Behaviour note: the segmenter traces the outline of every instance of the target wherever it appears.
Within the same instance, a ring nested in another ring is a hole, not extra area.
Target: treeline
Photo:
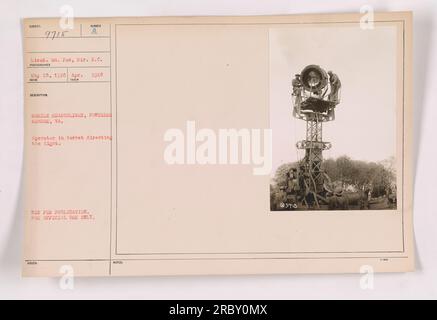
[[[372,185],[372,196],[377,197],[385,194],[389,188],[393,188],[396,184],[396,174],[394,157],[386,160],[378,162],[369,162],[357,160],[353,160],[346,156],[342,156],[336,159],[328,159],[323,162],[322,166],[324,170],[333,181],[341,181],[346,184],[361,189],[366,185]]]
[[[342,156],[335,159],[327,159],[323,161],[322,168],[330,178],[332,182],[337,181],[341,181],[345,187],[354,188],[357,190],[362,190],[364,186],[372,185],[372,196],[375,197],[381,196],[386,194],[388,189],[393,189],[396,185],[396,177],[395,162],[393,158],[378,162],[369,162],[352,159],[346,156]],[[287,174],[291,168],[297,167],[297,163],[288,163],[279,167],[276,172],[273,180],[272,189],[273,193],[280,186],[286,184]]]

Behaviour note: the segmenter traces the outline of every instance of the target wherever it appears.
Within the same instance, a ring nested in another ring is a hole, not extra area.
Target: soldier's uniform
[[[332,73],[331,72],[329,79],[331,87],[331,91],[328,98],[329,100],[334,102],[338,102],[338,93],[341,86],[341,82],[339,78],[336,74]]]
[[[294,107],[293,113],[296,114],[296,113],[299,114],[300,112],[301,94],[301,90],[303,86],[301,80],[297,77],[292,80],[292,87],[293,91],[292,94],[295,98]]]

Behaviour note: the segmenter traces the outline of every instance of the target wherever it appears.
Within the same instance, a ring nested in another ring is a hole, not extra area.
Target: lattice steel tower
[[[293,117],[306,121],[306,139],[296,143],[296,148],[305,150],[305,157],[299,162],[299,173],[304,184],[305,194],[304,201],[308,200],[308,195],[312,195],[312,203],[319,207],[319,199],[323,199],[324,191],[325,193],[324,182],[327,177],[322,170],[323,156],[323,151],[329,149],[332,145],[328,142],[324,142],[322,137],[323,131],[323,122],[335,120],[335,108],[339,101],[339,92],[341,85],[337,75],[329,71],[327,74],[320,66],[314,65],[309,65],[303,69],[301,73],[296,75],[292,82],[293,88]]]

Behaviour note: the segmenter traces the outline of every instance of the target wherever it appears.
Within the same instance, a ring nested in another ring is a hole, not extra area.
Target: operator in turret
[[[336,74],[331,71],[328,71],[330,85],[331,89],[330,93],[328,97],[329,101],[337,103],[339,102],[338,95],[339,95],[339,91],[341,87],[341,82],[339,78]]]
[[[296,74],[294,79],[292,81],[292,96],[293,94],[295,100],[294,105],[294,113],[299,114],[300,112],[300,107],[302,98],[301,95],[303,85],[301,79],[300,74]]]

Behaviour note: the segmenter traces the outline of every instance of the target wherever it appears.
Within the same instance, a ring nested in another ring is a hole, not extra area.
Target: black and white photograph
[[[273,136],[273,167],[270,188],[270,199],[271,211],[318,210],[395,210],[397,206],[396,133],[397,83],[399,75],[397,49],[399,39],[395,27],[388,25],[376,25],[371,29],[345,25],[300,26],[270,29],[270,120]]]

